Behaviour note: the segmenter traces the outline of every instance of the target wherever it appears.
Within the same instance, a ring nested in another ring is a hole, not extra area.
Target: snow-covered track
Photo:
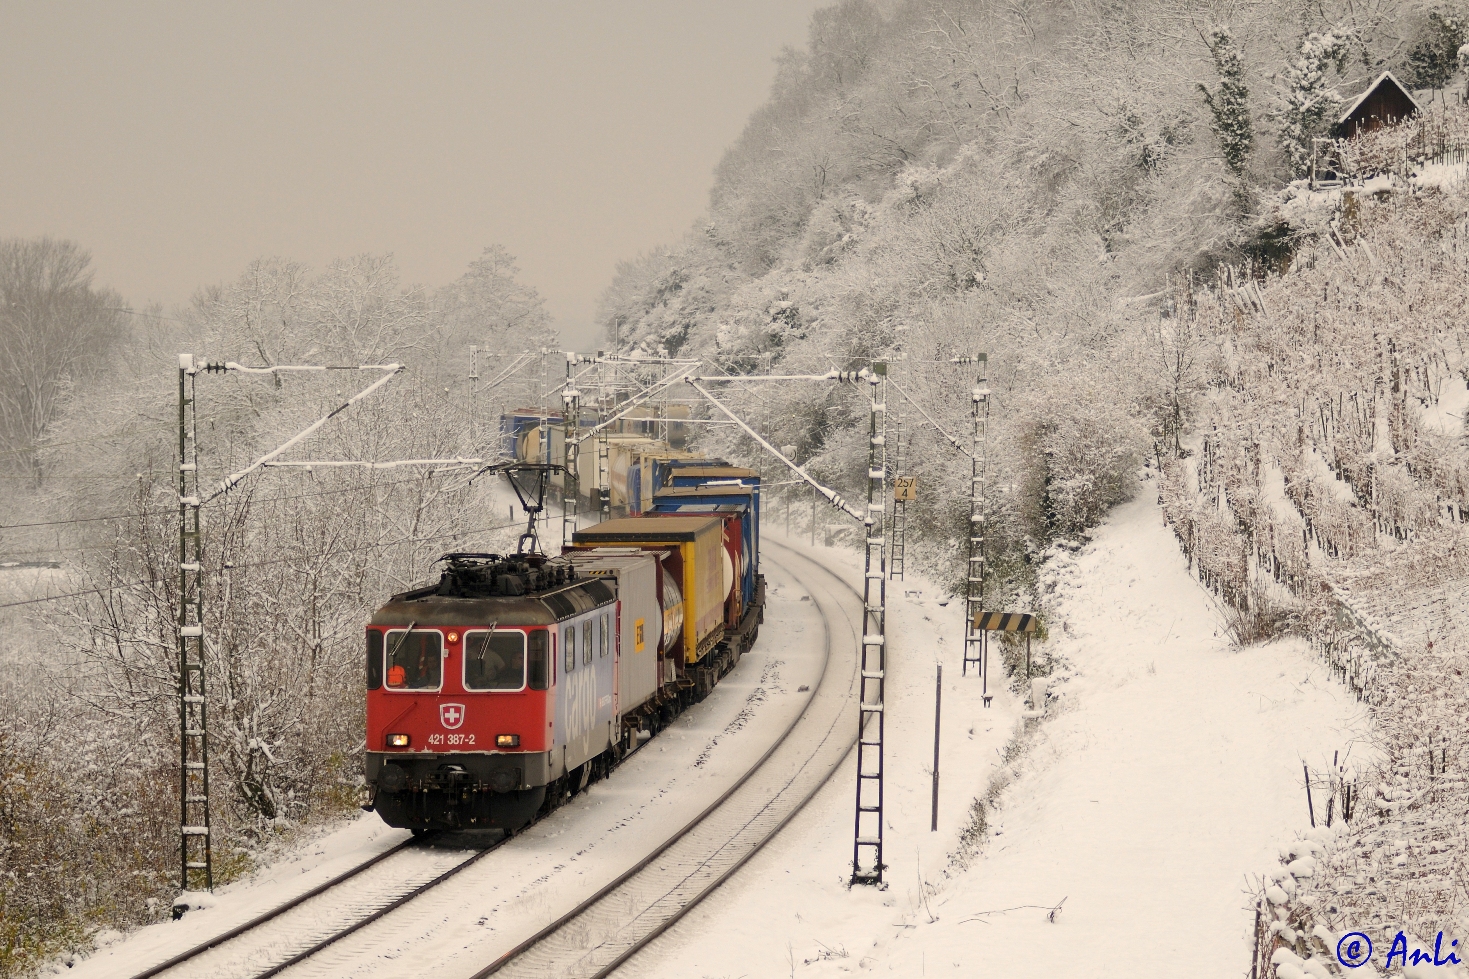
[[[136,978],[202,976],[217,979],[267,979],[357,931],[468,868],[499,845],[470,849],[434,846],[430,841],[409,839],[277,907],[132,977]]]
[[[604,977],[674,923],[737,870],[803,808],[841,764],[858,738],[858,665],[856,653],[862,613],[861,597],[854,589],[816,561],[767,539],[787,556],[786,569],[809,591],[823,620],[826,648],[825,667],[805,710],[753,768],[702,814],[613,882],[472,977]],[[797,574],[791,563],[803,566]]]

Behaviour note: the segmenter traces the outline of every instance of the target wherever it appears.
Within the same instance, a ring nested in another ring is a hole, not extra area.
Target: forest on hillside
[[[1460,10],[1404,2],[1251,4],[848,2],[818,12],[806,51],[787,51],[771,96],[718,166],[707,216],[679,242],[624,263],[603,298],[601,319],[618,347],[704,357],[730,372],[828,370],[885,358],[950,432],[966,432],[970,375],[941,363],[956,354],[988,352],[992,390],[991,457],[995,586],[1005,595],[1024,587],[1024,563],[1054,539],[1082,531],[1115,501],[1170,421],[1160,377],[1167,352],[1157,308],[1179,275],[1211,281],[1221,263],[1264,270],[1303,232],[1281,215],[1281,188],[1301,174],[1313,136],[1324,135],[1349,94],[1388,68],[1413,85],[1443,85],[1466,38]],[[824,477],[839,484],[860,471],[842,394],[791,388],[749,404]],[[917,435],[910,458],[923,485],[922,521],[940,552],[963,533],[965,481],[931,433]]]
[[[889,423],[903,415],[904,468],[923,488],[908,542],[958,590],[968,518],[968,468],[943,433],[967,436],[972,375],[949,358],[987,351],[989,399],[985,595],[988,606],[1046,609],[1034,573],[1053,547],[1070,547],[1136,486],[1139,466],[1159,474],[1160,502],[1201,582],[1217,596],[1232,638],[1241,644],[1300,634],[1373,713],[1386,762],[1319,773],[1317,815],[1354,816],[1345,835],[1310,868],[1260,868],[1260,975],[1299,975],[1305,958],[1330,959],[1320,935],[1355,925],[1463,932],[1469,899],[1469,785],[1465,778],[1469,605],[1465,598],[1469,478],[1465,150],[1469,9],[1454,3],[878,3],[850,0],[816,14],[807,51],[787,53],[771,96],[718,167],[708,213],[681,241],[623,264],[603,300],[602,321],[618,347],[704,357],[731,374],[849,369],[879,359],[945,431],[889,391]],[[841,389],[753,390],[742,403],[826,480],[859,493],[866,431]],[[1387,70],[1424,101],[1419,117],[1350,141],[1320,144],[1354,96]],[[1342,181],[1316,190],[1303,178],[1324,144]],[[723,450],[755,453],[731,436]]]

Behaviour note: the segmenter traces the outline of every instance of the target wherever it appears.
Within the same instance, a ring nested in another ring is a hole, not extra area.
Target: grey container
[[[599,548],[594,550],[568,551],[563,556],[575,565],[579,573],[588,577],[612,577],[618,582],[619,610],[618,633],[619,637],[617,687],[614,713],[621,715],[634,710],[653,697],[658,688],[659,660],[662,634],[663,612],[657,597],[657,578],[660,568],[656,555],[629,548]]]

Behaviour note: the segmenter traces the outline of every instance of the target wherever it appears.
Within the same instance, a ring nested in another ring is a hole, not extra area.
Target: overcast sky
[[[37,3],[3,0],[0,9],[0,236],[50,235],[74,239],[92,252],[98,280],[135,302],[184,303],[200,285],[235,279],[255,257],[279,255],[320,267],[333,258],[364,252],[394,252],[405,280],[435,287],[456,278],[487,244],[500,243],[518,257],[523,278],[543,293],[567,340],[589,345],[594,304],[620,260],[680,236],[705,207],[714,165],[767,94],[781,48],[805,44],[807,21],[821,0],[605,0],[456,3]]]

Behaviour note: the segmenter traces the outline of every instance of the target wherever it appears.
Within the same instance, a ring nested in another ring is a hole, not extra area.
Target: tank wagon
[[[414,829],[491,828],[513,832],[603,775],[691,704],[703,698],[755,642],[764,607],[764,581],[759,572],[759,475],[703,461],[711,471],[685,486],[669,486],[652,510],[579,530],[561,555],[462,553],[444,555],[439,581],[391,597],[366,624],[366,775],[372,808],[390,825]]]

